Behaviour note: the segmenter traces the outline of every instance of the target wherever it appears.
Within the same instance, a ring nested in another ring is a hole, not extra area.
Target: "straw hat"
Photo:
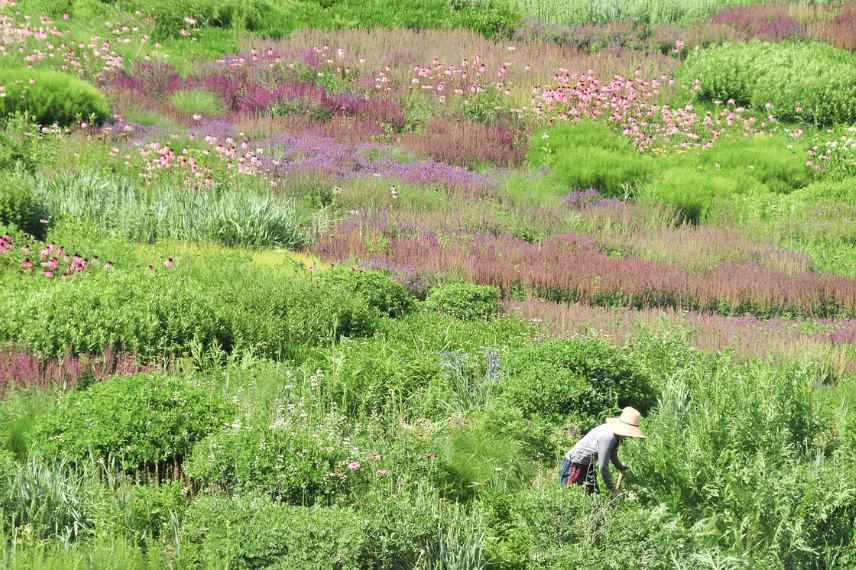
[[[641,418],[640,412],[634,408],[630,407],[625,407],[619,417],[615,418],[607,418],[606,421],[611,427],[615,435],[629,437],[642,438],[646,438],[645,434],[639,429]]]

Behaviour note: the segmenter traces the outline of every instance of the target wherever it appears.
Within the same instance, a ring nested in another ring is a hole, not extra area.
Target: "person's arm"
[[[613,435],[606,437],[601,437],[598,441],[598,468],[602,479],[605,485],[610,492],[614,492],[614,488],[611,475],[608,466],[611,459],[616,452],[617,448],[617,438]]]
[[[626,466],[619,460],[618,453],[619,444],[617,436],[615,438],[615,443],[612,447],[612,450],[610,456],[610,460],[617,469],[622,472],[626,470]]]

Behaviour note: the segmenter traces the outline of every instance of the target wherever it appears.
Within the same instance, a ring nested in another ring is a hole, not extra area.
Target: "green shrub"
[[[311,508],[287,506],[274,503],[268,498],[239,496],[233,498],[206,496],[195,500],[181,528],[179,566],[189,568],[282,568],[357,570],[371,566],[366,553],[370,539],[363,527],[361,519],[356,513],[346,508],[316,507]]]
[[[394,318],[402,316],[413,308],[414,298],[404,286],[383,273],[375,271],[365,271],[352,268],[341,267],[325,271],[319,275],[321,282],[335,284],[364,298],[369,306],[383,314]]]
[[[809,43],[772,43],[752,42],[743,44],[727,44],[694,51],[688,59],[681,75],[688,81],[700,80],[701,84],[700,96],[708,99],[725,101],[732,98],[739,104],[749,104],[763,111],[767,103],[773,103],[772,112],[784,120],[802,120],[817,124],[852,123],[856,118],[856,58],[849,52],[823,44]]]
[[[61,133],[53,129],[44,132],[33,120],[31,116],[18,113],[4,121],[0,121],[0,171],[22,171],[33,175],[38,169],[52,167],[61,147],[67,144],[67,138]]]
[[[225,113],[225,108],[222,102],[217,95],[211,92],[202,90],[180,90],[173,93],[170,97],[170,101],[173,106],[182,113],[191,114],[199,113],[207,115],[221,115]]]
[[[378,324],[378,314],[368,304],[364,298],[334,284],[324,283],[320,279],[288,271],[280,272],[254,268],[252,279],[247,279],[245,269],[239,266],[230,271],[217,270],[211,277],[224,282],[208,284],[212,291],[219,295],[225,316],[234,330],[236,346],[251,348],[260,353],[281,358],[297,357],[304,346],[327,346],[344,337],[360,337],[372,335]]]
[[[5,318],[0,327],[0,338],[12,340],[33,350],[44,357],[61,357],[67,350],[83,353],[99,353],[109,346],[119,352],[131,352],[150,360],[172,355],[189,354],[193,345],[197,344],[205,350],[215,345],[228,351],[233,344],[232,332],[226,321],[200,287],[178,275],[176,271],[161,271],[154,273],[108,272],[97,266],[88,274],[54,283],[50,287],[22,288],[0,302]]]
[[[117,377],[70,394],[53,413],[40,419],[34,435],[34,450],[50,457],[63,457],[79,465],[94,459],[117,461],[126,470],[136,470],[177,463],[190,453],[193,443],[219,429],[231,419],[235,411],[216,392],[191,379],[159,374],[145,374],[127,377]]]
[[[149,485],[142,485],[134,487],[134,495],[127,509],[126,530],[131,533],[138,543],[144,543],[146,539],[157,538],[167,535],[174,521],[181,519],[187,507],[187,501],[180,481],[165,481],[155,486]]]
[[[285,418],[271,423],[253,422],[248,425],[239,423],[204,440],[194,447],[193,453],[186,467],[187,474],[204,486],[220,488],[230,492],[265,494],[278,501],[301,505],[308,505],[343,494],[359,486],[365,471],[354,456],[334,425],[308,425],[305,419]]]
[[[523,412],[526,417],[540,417],[557,423],[571,416],[579,426],[587,429],[603,421],[605,417],[626,406],[634,406],[644,414],[654,403],[655,394],[650,380],[622,349],[597,336],[579,336],[566,339],[553,339],[514,351],[503,366],[501,380],[497,383],[500,397]]]
[[[106,99],[94,86],[70,75],[55,71],[28,69],[0,69],[0,86],[5,87],[5,96],[0,99],[0,117],[12,115],[16,113],[26,113],[33,117],[39,124],[46,125],[57,124],[66,126],[81,120],[100,124],[110,117],[110,109]]]
[[[20,171],[0,171],[0,224],[10,224],[39,239],[44,237],[46,226],[42,221],[48,215],[46,209],[36,196],[33,190],[34,180]]]
[[[482,286],[469,283],[454,283],[439,286],[431,290],[425,302],[427,307],[432,310],[441,312],[460,319],[469,320],[489,318],[497,315],[502,311],[500,291],[496,288],[491,286]]]
[[[613,131],[602,122],[582,121],[577,123],[562,122],[541,133],[537,133],[531,138],[527,158],[531,165],[549,167],[551,180],[566,191],[573,188],[595,188],[606,196],[624,196],[634,187],[648,179],[654,171],[654,163],[651,157],[640,155],[628,139]]]

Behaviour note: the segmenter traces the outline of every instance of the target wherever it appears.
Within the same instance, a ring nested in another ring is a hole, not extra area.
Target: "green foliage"
[[[577,123],[562,122],[541,133],[537,133],[531,137],[527,159],[532,166],[548,166],[550,178],[566,191],[576,188],[595,188],[607,196],[625,196],[636,186],[648,179],[654,172],[654,159],[639,154],[628,139],[614,132],[601,122],[584,121]]]
[[[812,170],[805,166],[805,148],[784,137],[763,136],[741,137],[725,137],[719,140],[709,149],[698,151],[690,158],[695,158],[700,166],[715,174],[734,178],[740,185],[739,192],[749,193],[761,185],[771,192],[780,193],[788,193],[808,185],[814,178]],[[691,183],[689,187],[696,188]]]
[[[232,407],[208,387],[192,379],[158,374],[147,374],[113,379],[70,394],[50,416],[43,417],[36,429],[35,450],[49,457],[65,458],[77,464],[83,464],[91,459],[116,460],[123,469],[138,470],[178,462],[189,453],[194,442],[219,429],[230,420],[233,413]]]
[[[236,347],[251,349],[261,354],[282,358],[297,357],[303,346],[326,346],[344,337],[370,336],[376,329],[378,322],[378,312],[370,307],[364,298],[336,285],[324,283],[318,278],[295,275],[293,271],[270,271],[254,268],[253,279],[246,279],[244,267],[236,266],[227,271],[222,270],[210,273],[212,293],[219,295],[224,312],[234,331]]]
[[[60,145],[65,144],[62,135],[54,130],[43,130],[34,122],[30,116],[23,114],[16,114],[7,120],[0,122],[0,164],[0,171],[14,171],[21,170],[31,174],[35,173],[37,168],[51,166],[57,156]]]
[[[200,287],[184,280],[174,272],[145,273],[123,272],[108,273],[102,268],[94,268],[92,274],[61,281],[48,288],[22,288],[2,301],[5,318],[0,328],[0,337],[18,342],[45,357],[60,357],[69,349],[75,352],[99,353],[109,345],[118,351],[139,354],[148,360],[188,353],[196,343],[206,350],[214,345],[229,350],[232,343],[232,333],[226,321]]]
[[[451,428],[444,438],[438,460],[440,490],[443,494],[460,501],[468,500],[485,492],[509,491],[524,486],[531,476],[531,467],[526,458],[526,432],[522,429],[515,429],[521,422],[520,412],[513,409],[499,408],[479,415],[467,424]]]
[[[11,224],[39,239],[44,237],[46,226],[42,221],[48,215],[46,209],[35,195],[33,188],[34,180],[18,169],[17,171],[0,171],[0,224]]]
[[[385,274],[377,271],[369,271],[359,270],[355,268],[341,267],[322,272],[319,276],[322,284],[334,284],[365,299],[369,306],[383,314],[393,318],[402,316],[411,310],[414,305],[414,298],[404,286]]]
[[[339,422],[334,419],[323,423],[308,424],[303,417],[279,417],[268,423],[256,419],[246,424],[238,422],[232,427],[209,437],[196,446],[186,468],[187,474],[204,486],[220,488],[230,492],[264,494],[278,501],[300,505],[309,505],[347,493],[360,485],[364,472],[344,442],[339,432]]]
[[[180,239],[190,241],[210,241],[228,245],[301,247],[308,242],[308,221],[292,200],[269,193],[258,194],[251,191],[237,192],[230,188],[213,189],[202,192],[183,192],[170,188],[152,191],[123,178],[109,176],[99,172],[65,172],[49,180],[40,180],[35,193],[45,202],[52,216],[91,221],[104,229],[118,230],[129,239],[148,242],[166,239]]]
[[[279,505],[264,497],[239,496],[232,498],[215,496],[200,497],[193,503],[181,531],[181,546],[180,563],[182,567],[226,568],[244,569],[255,568],[287,568],[324,569],[332,567],[351,570],[368,567],[367,554],[370,538],[363,529],[360,518],[355,512],[345,508],[318,507],[308,508]]]
[[[769,102],[773,104],[772,112],[782,119],[804,121],[817,124],[852,123],[856,118],[856,58],[849,52],[823,44],[805,43],[772,43],[753,42],[744,44],[726,44],[695,51],[688,59],[681,75],[688,81],[700,80],[701,86],[699,95],[707,99],[725,101],[732,98],[739,104],[749,104],[762,111]]]
[[[726,201],[734,194],[743,189],[741,179],[725,175],[718,175],[689,166],[668,168],[656,176],[641,192],[642,198],[649,198],[673,207],[683,221],[698,223],[704,220],[708,212],[719,201]]]
[[[80,537],[91,527],[91,520],[86,512],[85,493],[93,488],[94,478],[89,474],[68,470],[66,463],[50,464],[36,458],[31,458],[22,463],[10,465],[7,461],[4,477],[0,482],[0,521],[5,529],[26,528],[37,539],[56,537],[68,540]]]
[[[427,308],[464,320],[469,320],[489,318],[497,315],[502,311],[500,291],[496,287],[475,285],[468,283],[452,283],[439,286],[431,290],[425,302]]]
[[[126,529],[141,543],[150,538],[157,538],[167,535],[173,524],[180,521],[187,507],[187,503],[181,483],[177,481],[165,481],[155,486],[143,485],[134,487],[134,495],[127,512]]]
[[[190,114],[196,113],[215,116],[225,114],[225,108],[222,102],[217,95],[211,92],[202,90],[180,90],[173,93],[170,97],[170,103],[178,110],[183,113]]]
[[[245,29],[266,37],[278,38],[286,36],[293,30],[306,27],[331,29],[350,28],[391,28],[430,29],[454,27],[468,28],[490,37],[510,37],[520,19],[520,12],[512,3],[505,0],[396,0],[392,2],[377,0],[294,0],[284,3],[256,0],[245,2],[237,0],[218,1],[210,0],[147,0],[139,3],[139,8],[156,20],[155,37],[160,39],[176,37],[196,26]],[[192,26],[184,19],[191,16],[195,22]]]
[[[553,422],[559,422],[571,417],[581,428],[588,429],[603,421],[605,417],[626,406],[637,407],[643,414],[653,406],[655,394],[651,381],[626,353],[603,338],[596,336],[578,336],[566,339],[554,339],[514,351],[504,365],[502,377],[498,384],[499,396],[529,417],[540,417]]]
[[[36,122],[43,125],[57,124],[67,126],[81,120],[99,124],[111,117],[109,106],[105,97],[92,85],[70,75],[56,71],[27,69],[5,69],[0,72],[0,84],[5,90],[5,96],[0,99],[0,117],[13,115],[17,113],[26,113],[33,117]]]

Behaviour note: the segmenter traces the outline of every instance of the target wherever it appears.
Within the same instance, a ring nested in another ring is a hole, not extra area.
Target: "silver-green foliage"
[[[188,191],[177,189],[142,189],[129,180],[92,171],[80,173],[63,172],[54,178],[40,180],[35,189],[54,217],[65,217],[92,221],[105,228],[118,230],[129,239],[147,242],[168,239],[195,241],[210,241],[228,245],[301,247],[309,243],[309,221],[292,200],[269,193],[246,192],[223,189],[203,191]]]

